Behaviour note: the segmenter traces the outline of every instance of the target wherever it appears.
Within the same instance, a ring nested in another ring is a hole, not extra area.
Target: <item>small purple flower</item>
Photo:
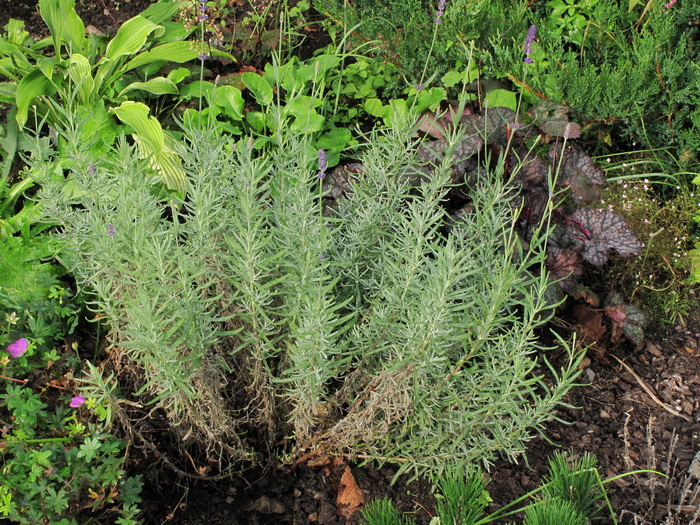
[[[198,56],[198,58],[202,61],[204,61],[208,59],[209,57],[209,55],[205,52]]]
[[[95,166],[93,163],[89,163],[88,166],[88,172],[91,176],[95,174]]]
[[[676,2],[678,0],[670,0],[669,2],[664,5],[664,6],[666,9],[670,9]]]
[[[444,15],[445,9],[446,0],[439,0],[437,10],[434,21],[435,24],[439,24],[442,23],[442,16]]]
[[[109,223],[107,227],[107,232],[110,237],[114,237],[116,233],[115,230],[113,223]]]
[[[423,84],[416,84],[415,87],[416,91],[420,92],[421,91],[424,89],[425,85]]]
[[[319,179],[323,179],[325,176],[325,171],[327,168],[327,161],[326,154],[324,150],[320,149],[318,152],[318,171],[319,169],[318,175]]]
[[[80,395],[75,395],[71,400],[69,404],[69,406],[73,408],[77,408],[81,406],[85,403],[86,400],[84,396]]]
[[[532,51],[532,44],[536,37],[536,25],[531,25],[528,32],[525,43],[524,51],[525,55],[524,62],[528,64],[532,63],[533,61],[529,56]]]
[[[28,347],[28,340],[25,338],[21,338],[7,346],[7,350],[12,358],[18,358],[24,355]]]
[[[200,13],[201,14],[197,15],[197,20],[201,22],[203,22],[207,20],[208,19],[208,15]]]

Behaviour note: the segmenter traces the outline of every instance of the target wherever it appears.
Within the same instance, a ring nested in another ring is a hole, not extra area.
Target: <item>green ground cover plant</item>
[[[37,339],[7,337],[16,331],[20,318],[13,313],[6,317],[0,340],[6,351],[0,359],[1,400],[0,417],[0,516],[22,524],[51,523],[66,525],[84,523],[86,519],[99,517],[122,525],[135,524],[139,509],[141,484],[140,477],[128,477],[123,468],[126,459],[123,442],[109,433],[105,420],[105,408],[77,393],[70,378],[79,369],[80,361],[73,352],[39,352]],[[88,406],[93,416],[85,412]]]
[[[628,473],[603,481],[598,471],[596,458],[587,453],[574,459],[568,454],[557,452],[549,459],[549,474],[538,488],[504,506],[497,511],[487,514],[487,509],[491,501],[483,473],[477,468],[464,471],[452,470],[437,481],[436,486],[438,500],[436,515],[431,521],[431,525],[459,524],[464,525],[482,525],[516,515],[522,515],[522,525],[584,525],[600,519],[604,510],[608,511],[613,523],[617,523],[606,493],[605,484],[633,473]],[[387,498],[369,502],[361,512],[362,518],[367,525],[409,525],[415,522],[408,516],[402,516]]]
[[[465,470],[449,470],[436,483],[437,504],[436,515],[431,521],[431,525],[459,524],[464,525],[482,525],[518,515],[522,516],[522,525],[584,525],[600,519],[608,512],[612,523],[618,524],[605,489],[606,484],[626,476],[650,471],[629,472],[603,481],[598,471],[596,458],[585,452],[580,458],[573,458],[568,454],[557,452],[549,459],[549,474],[539,487],[489,514],[487,510],[491,500],[483,473],[479,468]],[[403,516],[387,498],[369,502],[362,511],[362,518],[367,525],[410,525],[415,522],[408,516]]]

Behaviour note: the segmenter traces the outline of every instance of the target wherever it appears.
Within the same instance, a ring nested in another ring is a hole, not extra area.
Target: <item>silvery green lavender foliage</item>
[[[440,471],[446,461],[490,463],[498,455],[516,458],[563,398],[576,376],[577,355],[561,340],[565,361],[560,371],[551,366],[547,382],[537,368],[540,349],[535,331],[552,311],[546,300],[545,229],[524,248],[514,233],[513,195],[503,178],[503,162],[477,185],[473,197],[474,211],[445,234],[446,213],[441,204],[450,176],[459,133],[446,142],[447,156],[418,189],[410,184],[417,162],[411,122],[395,122],[392,129],[370,135],[359,157],[364,166],[334,210],[324,209],[318,154],[307,136],[292,135],[281,110],[272,105],[266,118],[276,120],[274,137],[227,142],[211,129],[188,129],[181,153],[189,179],[188,200],[181,204],[158,195],[155,175],[130,147],[121,141],[111,160],[90,160],[75,147],[68,189],[45,185],[42,196],[51,219],[63,224],[64,260],[79,283],[95,295],[94,307],[105,315],[111,327],[112,354],[123,384],[137,384],[136,398],[164,413],[184,444],[195,442],[234,461],[247,458],[293,435],[293,444],[286,452],[295,457],[340,453],[362,458],[396,461],[404,472]],[[246,434],[258,437],[258,444],[246,442]]]

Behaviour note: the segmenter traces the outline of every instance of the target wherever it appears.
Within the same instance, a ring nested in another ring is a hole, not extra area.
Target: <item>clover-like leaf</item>
[[[572,197],[575,201],[589,203],[599,200],[600,194],[600,188],[606,181],[604,171],[593,162],[591,158],[575,145],[568,145],[562,154],[562,145],[558,144],[550,147],[549,154],[554,169],[560,166],[557,181],[558,186],[569,187]],[[563,158],[559,160],[563,153]]]
[[[614,250],[624,257],[640,253],[642,245],[624,218],[610,210],[586,208],[579,208],[570,216],[566,229],[568,235],[572,240],[580,242],[583,246],[582,255],[583,259],[597,266],[601,266],[607,262],[610,252]]]

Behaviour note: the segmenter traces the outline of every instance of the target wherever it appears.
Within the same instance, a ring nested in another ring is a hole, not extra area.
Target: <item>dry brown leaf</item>
[[[358,486],[356,481],[349,466],[346,466],[341,478],[336,503],[339,513],[349,524],[353,517],[365,503],[364,491]]]
[[[592,344],[600,342],[606,330],[603,320],[603,312],[594,309],[586,305],[579,304],[574,307],[574,314],[580,328],[579,333],[582,337],[583,344]]]

